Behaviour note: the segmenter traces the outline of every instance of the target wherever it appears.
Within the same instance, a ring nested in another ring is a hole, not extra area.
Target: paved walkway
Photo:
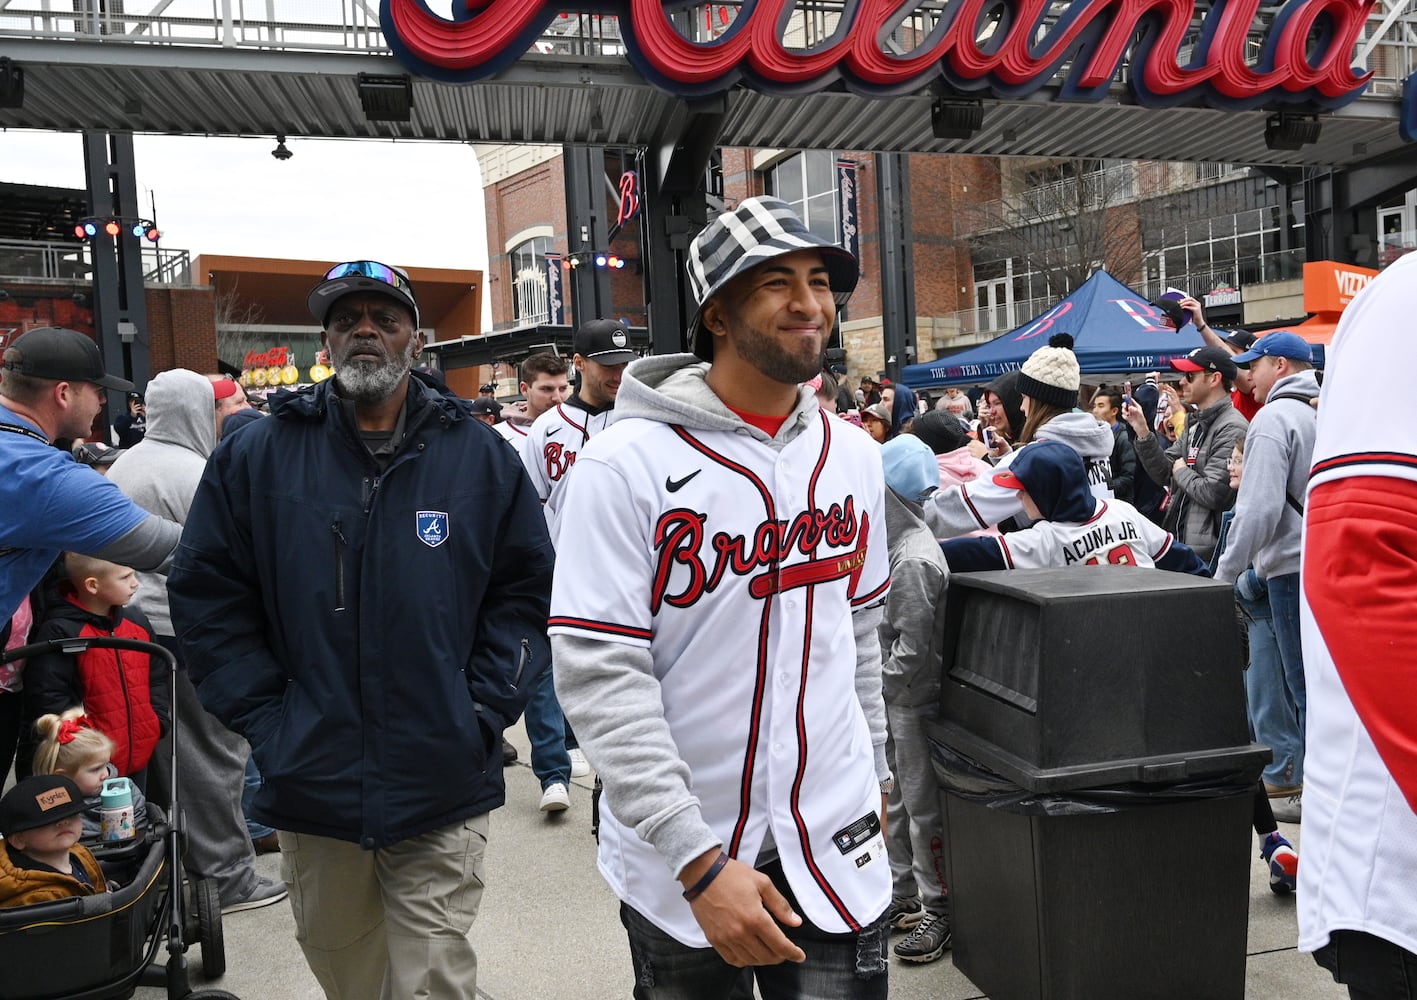
[[[618,904],[594,868],[595,843],[589,833],[590,780],[584,778],[572,788],[572,809],[550,821],[538,811],[539,788],[528,767],[528,743],[520,729],[508,735],[521,751],[521,763],[507,769],[508,803],[492,816],[487,892],[472,934],[479,954],[479,995],[487,1000],[628,1000],[631,994],[627,946],[618,918]],[[229,915],[224,922],[229,972],[214,985],[247,1000],[319,1000],[322,995],[306,967],[296,944],[288,903]],[[1246,1000],[1343,1000],[1347,993],[1294,947],[1296,932],[1293,898],[1276,897],[1268,890],[1266,872],[1256,859],[1252,870]],[[907,966],[892,958],[890,996],[895,1000],[985,1000],[984,995],[946,959],[927,966]],[[278,878],[278,856],[261,857],[262,872]],[[141,989],[139,1000],[162,1000],[164,990]],[[1297,841],[1297,826],[1281,825],[1287,837]],[[1158,858],[1158,875],[1164,884],[1164,858]]]

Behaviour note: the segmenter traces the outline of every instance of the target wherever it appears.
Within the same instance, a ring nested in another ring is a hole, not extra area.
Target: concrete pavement
[[[594,868],[595,844],[589,833],[590,779],[580,779],[571,790],[572,809],[550,820],[537,811],[540,789],[527,764],[530,749],[520,726],[508,736],[520,748],[521,762],[507,769],[508,804],[492,815],[487,888],[472,935],[479,955],[479,995],[486,1000],[627,1000],[631,996],[628,951],[618,917],[618,904]],[[287,902],[262,909],[232,914],[223,919],[229,972],[213,985],[247,1000],[319,1000],[322,994],[306,967],[294,938],[293,920]],[[1270,893],[1266,871],[1257,858],[1252,866],[1246,1000],[1343,1000],[1348,994],[1307,956],[1297,953],[1294,900]],[[985,1000],[984,995],[946,959],[929,965],[912,967],[892,958],[890,1000]],[[261,872],[279,878],[278,856],[260,857]],[[139,1000],[161,1000],[166,992],[145,987],[137,992]],[[1298,824],[1281,824],[1282,832],[1297,844]],[[1159,879],[1164,887],[1164,858],[1158,858]]]

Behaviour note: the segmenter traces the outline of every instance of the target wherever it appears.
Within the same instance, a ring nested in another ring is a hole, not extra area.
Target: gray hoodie
[[[653,847],[676,876],[688,862],[722,843],[702,815],[688,766],[682,760],[664,716],[650,648],[557,634],[551,637],[556,691],[562,708],[605,785],[616,818]],[[802,389],[796,408],[773,437],[745,423],[714,394],[703,378],[710,366],[689,354],[646,357],[629,366],[616,399],[617,432],[633,417],[704,431],[722,431],[751,436],[779,451],[821,416],[812,391]],[[877,627],[882,615],[878,604],[852,612],[856,651],[856,693],[870,731],[878,778],[889,774],[885,753],[886,728]],[[591,441],[587,449],[609,447],[620,439],[609,434]],[[633,796],[615,795],[616,790],[633,788]],[[557,538],[557,549],[574,540]]]
[[[925,520],[937,538],[946,539],[991,527],[1014,518],[1027,525],[1028,520],[1018,499],[1018,491],[995,484],[990,478],[950,487],[938,491],[926,500],[923,508]],[[1035,434],[1036,440],[1052,440],[1068,445],[1084,459],[1090,488],[1099,499],[1109,499],[1113,496],[1108,484],[1111,477],[1110,460],[1115,442],[1111,429],[1090,413],[1074,410],[1056,416],[1040,427]],[[1000,460],[997,470],[1005,469],[1017,454],[1017,449]]]
[[[109,472],[109,478],[135,503],[152,513],[184,525],[207,459],[216,444],[215,399],[211,381],[206,376],[182,368],[158,373],[146,389],[147,431],[143,440],[116,459]],[[157,636],[174,635],[168,605],[165,574],[139,572],[140,586],[132,604],[149,619]]]
[[[1311,468],[1318,414],[1306,401],[1320,394],[1315,372],[1308,370],[1284,377],[1273,385],[1265,406],[1254,416],[1245,439],[1244,471],[1225,548],[1215,571],[1216,579],[1232,583],[1252,561],[1257,575],[1263,578],[1299,573],[1303,515],[1289,504],[1286,493],[1302,505]],[[1274,398],[1290,393],[1305,397],[1300,400]]]
[[[885,495],[889,554],[892,580],[884,618],[879,629],[882,654],[882,669],[885,700],[892,706],[926,707],[938,701],[941,681],[940,672],[944,614],[949,572],[943,553],[923,519],[920,505],[905,500],[888,488]]]

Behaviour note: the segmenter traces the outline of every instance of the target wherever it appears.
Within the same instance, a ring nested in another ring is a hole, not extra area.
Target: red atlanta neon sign
[[[911,16],[919,5],[908,0],[846,0],[834,35],[808,50],[784,46],[780,26],[796,7],[795,0],[745,0],[732,24],[714,39],[700,42],[685,38],[672,22],[663,0],[639,0],[571,5],[553,0],[454,0],[455,21],[435,15],[422,0],[381,0],[381,24],[396,56],[414,73],[451,82],[469,82],[493,76],[525,53],[559,12],[591,8],[618,15],[630,62],[650,83],[677,95],[689,97],[721,92],[737,85],[780,96],[813,93],[839,82],[853,92],[878,97],[917,92],[939,78],[961,91],[982,91],[1005,99],[1025,96],[1054,81],[1068,63],[1059,98],[1076,101],[1101,101],[1124,60],[1130,55],[1130,85],[1139,103],[1156,107],[1198,104],[1231,111],[1286,103],[1334,109],[1358,98],[1372,74],[1354,70],[1351,56],[1377,0],[1282,0],[1263,4],[1272,15],[1257,60],[1246,59],[1262,0],[1215,0],[1208,13],[1199,16],[1193,0],[1076,0],[1050,25],[1050,0],[957,0],[913,50],[901,54],[885,51],[881,41]],[[1177,55],[1199,17],[1199,35],[1185,64]],[[1003,18],[987,40],[978,40],[982,27],[996,17]]]

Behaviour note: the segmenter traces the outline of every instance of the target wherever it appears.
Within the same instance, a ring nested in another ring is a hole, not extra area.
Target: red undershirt
[[[770,437],[775,437],[778,431],[791,414],[778,417],[752,413],[728,406],[731,411],[750,425],[763,431]]]

